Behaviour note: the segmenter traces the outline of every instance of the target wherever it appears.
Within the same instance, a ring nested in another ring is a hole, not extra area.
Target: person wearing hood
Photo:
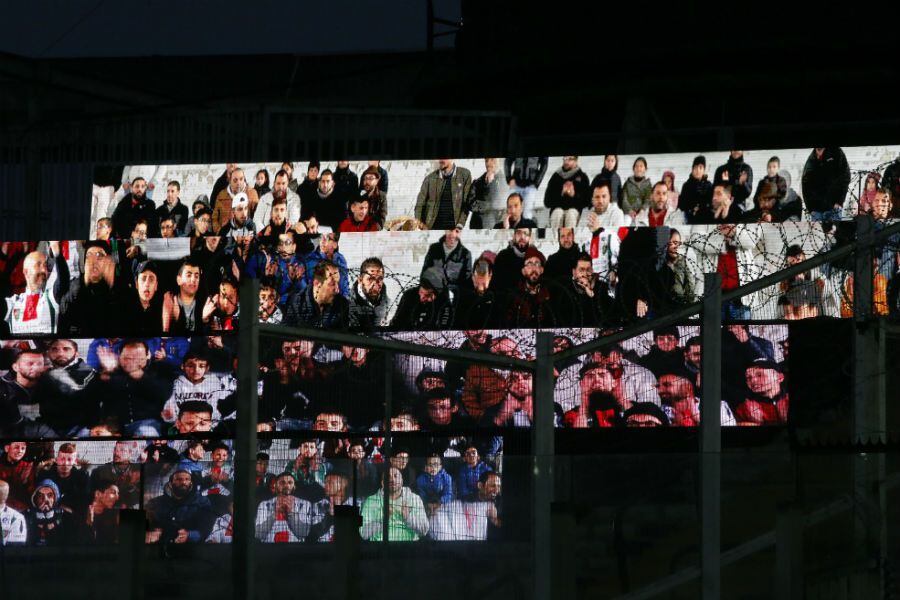
[[[633,175],[628,177],[623,186],[621,204],[621,208],[624,213],[632,219],[643,209],[649,205],[649,200],[652,189],[652,185],[649,179],[646,175],[647,167],[647,160],[642,156],[635,159],[633,166]]]
[[[801,185],[802,195],[813,222],[840,220],[850,181],[850,171],[847,159],[842,149],[837,146],[827,148],[814,148],[807,159],[802,172]]]
[[[865,214],[870,213],[880,184],[881,176],[876,172],[869,172],[866,177],[862,193],[858,201],[858,214]]]
[[[146,536],[146,543],[180,544],[189,542],[196,543],[205,540],[211,532],[216,516],[209,500],[198,492],[189,471],[178,468],[171,474],[162,494],[150,500],[146,505],[150,529]]]
[[[499,327],[502,320],[502,312],[507,303],[503,297],[495,291],[492,285],[493,271],[493,264],[487,257],[483,256],[474,262],[471,278],[471,285],[462,288],[454,312],[454,328],[464,330],[482,329]]]
[[[590,188],[588,184],[588,177],[578,165],[578,156],[564,156],[562,166],[554,172],[549,181],[544,195],[544,205],[550,212],[549,227],[554,230],[563,227],[576,227],[581,211],[589,205]]]
[[[786,193],[783,199],[779,201],[778,207],[783,217],[789,221],[798,221],[802,218],[803,206],[802,199],[792,187],[792,178],[788,169],[779,169],[778,174],[785,182]]]
[[[438,241],[430,245],[422,266],[420,277],[424,276],[425,271],[433,267],[439,269],[443,274],[451,293],[457,294],[462,286],[468,284],[472,271],[472,253],[460,242],[461,228],[447,229],[445,233]]]
[[[621,208],[612,202],[610,182],[600,181],[591,189],[590,207],[585,209],[579,222],[579,226],[589,228],[593,233],[605,229],[614,229],[630,225],[632,219],[624,214]]]
[[[437,267],[429,267],[423,272],[418,286],[408,289],[401,295],[396,312],[391,322],[391,328],[396,331],[407,331],[447,329],[452,321],[453,311],[447,287],[447,283],[442,270]]]
[[[255,189],[259,198],[271,191],[270,175],[267,169],[263,168],[258,170],[255,176],[254,185],[254,191]]]
[[[667,200],[667,204],[668,210],[675,211],[678,207],[679,195],[676,190],[675,181],[675,173],[670,170],[666,170],[663,174],[661,181],[665,183],[668,189]]]
[[[505,159],[504,166],[505,179],[510,191],[521,195],[523,202],[523,213],[527,219],[533,219],[535,198],[549,164],[549,157],[517,157]]]
[[[214,203],[211,230],[217,232],[229,221],[232,215],[232,207],[234,199],[240,194],[245,194],[249,203],[249,211],[252,215],[260,201],[255,189],[247,184],[243,169],[235,168],[231,174],[228,186],[220,192]]]
[[[384,284],[384,265],[378,257],[370,257],[363,261],[360,267],[360,275],[351,289],[349,315],[349,325],[352,330],[369,333],[383,327],[386,319],[389,303]]]
[[[590,185],[591,191],[603,181],[607,182],[609,186],[612,204],[619,206],[622,194],[622,186],[621,179],[617,172],[618,164],[618,155],[610,154],[604,155],[604,165],[599,173],[592,180]]]
[[[109,256],[109,247],[106,243],[98,241],[85,242],[85,267],[82,279],[76,280],[61,301],[58,332],[62,335],[70,337],[84,337],[103,329],[105,323],[109,323],[111,318],[115,321],[118,314],[118,306],[114,297],[115,261]]]
[[[759,182],[754,193],[753,200],[754,206],[746,206],[744,210],[750,210],[758,205],[757,200],[765,183],[773,183],[776,187],[776,206],[781,206],[786,200],[788,185],[784,177],[779,173],[780,167],[780,160],[778,156],[773,156],[768,160],[766,174]]]
[[[699,215],[707,209],[711,202],[713,187],[706,176],[706,157],[698,154],[693,160],[691,174],[683,184],[681,190],[678,207],[685,215],[688,223],[697,223]]]
[[[685,215],[677,208],[672,208],[669,202],[668,185],[663,181],[658,181],[653,187],[649,206],[641,210],[636,216],[633,225],[646,227],[677,226],[685,225]]]
[[[491,286],[495,292],[504,293],[513,289],[518,282],[524,261],[525,252],[530,246],[532,234],[532,230],[528,228],[519,228],[514,231],[513,236],[506,248],[497,253],[493,266],[493,280]]]
[[[514,328],[538,328],[558,326],[549,287],[544,284],[543,277],[546,259],[542,253],[533,246],[526,250],[521,271],[521,277],[512,296],[506,316],[506,326]]]
[[[162,330],[162,317],[163,295],[159,290],[159,279],[160,271],[158,265],[153,261],[146,261],[137,265],[134,288],[128,288],[121,292],[120,301],[120,322],[117,332],[121,334],[152,337],[158,335]]]
[[[272,216],[272,211],[275,199],[283,200],[286,204],[286,222],[290,225],[296,223],[301,217],[301,202],[299,196],[288,188],[288,173],[282,169],[277,172],[274,179],[272,191],[261,197],[254,210],[250,209],[255,225],[255,231],[262,232],[270,223]]]
[[[749,164],[744,161],[742,150],[731,150],[728,161],[716,169],[713,183],[727,182],[731,185],[734,201],[743,211],[750,208],[746,203],[752,192],[753,180],[753,171]]]
[[[28,544],[36,546],[64,546],[75,539],[77,523],[75,518],[71,511],[59,505],[61,496],[59,488],[51,479],[42,479],[37,485],[31,497],[32,508],[26,511],[24,516],[28,535]]]
[[[156,205],[146,196],[147,190],[147,181],[142,177],[136,177],[132,183],[130,192],[121,199],[112,215],[113,229],[113,236],[119,238],[126,238],[131,234],[138,220],[143,219],[148,225],[148,232],[151,237],[159,237],[158,219],[156,215]]]
[[[560,285],[565,286],[571,277],[572,270],[582,251],[575,242],[575,232],[573,228],[569,227],[564,227],[557,230],[557,234],[559,247],[558,251],[548,256],[545,268],[545,279],[550,282],[555,282]]]
[[[157,219],[160,223],[164,218],[170,217],[174,220],[176,236],[184,236],[188,218],[188,210],[186,205],[181,202],[180,197],[181,186],[178,181],[173,180],[168,183],[166,189],[166,199],[156,210]]]

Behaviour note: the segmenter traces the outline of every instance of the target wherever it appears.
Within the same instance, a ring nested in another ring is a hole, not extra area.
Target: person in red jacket
[[[353,198],[350,204],[350,215],[340,224],[339,229],[340,233],[355,232],[369,232],[378,231],[382,228],[375,219],[369,213],[369,200],[367,196],[358,196]]]

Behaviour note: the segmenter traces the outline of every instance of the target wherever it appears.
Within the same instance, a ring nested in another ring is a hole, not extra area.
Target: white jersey
[[[214,524],[211,532],[206,541],[208,543],[222,543],[229,544],[232,542],[233,532],[233,518],[231,514],[226,514],[219,517]]]
[[[469,502],[455,500],[440,507],[431,520],[429,537],[438,541],[473,540],[483,540],[487,539],[488,517],[489,511],[493,503],[485,501]]]
[[[592,260],[592,266],[593,272],[597,274],[602,281],[609,281],[609,273],[617,268],[620,243],[617,230],[605,230],[592,236],[589,243],[588,250]]]
[[[4,506],[0,511],[0,526],[2,526],[2,545],[17,543],[25,544],[27,537],[27,531],[24,516],[19,512],[13,509],[8,506]]]
[[[304,541],[309,533],[313,519],[312,505],[307,501],[293,496],[294,508],[290,515],[284,516],[277,514],[275,508],[278,497],[260,503],[257,511],[256,522],[256,536],[259,541],[266,543],[294,543]]]
[[[236,391],[237,383],[233,375],[219,375],[209,372],[199,383],[193,384],[182,374],[175,380],[172,395],[163,408],[163,417],[166,422],[173,423],[177,419],[179,406],[184,402],[191,401],[201,401],[209,403],[213,410],[213,421],[219,421],[230,415],[222,415],[219,410],[218,403],[232,394]]]
[[[6,298],[6,313],[4,319],[8,325],[12,335],[44,334],[55,334],[59,312],[59,306],[52,291],[52,286],[49,282],[43,291],[37,294],[26,292],[14,295]],[[34,311],[27,310],[29,303],[34,303]]]

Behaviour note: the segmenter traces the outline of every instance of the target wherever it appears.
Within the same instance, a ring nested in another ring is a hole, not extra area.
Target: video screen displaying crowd
[[[383,438],[265,439],[255,459],[255,539],[261,543],[333,542],[336,506],[357,506],[362,517],[361,538],[372,541],[401,541],[480,541],[502,538],[502,444],[495,438],[455,438],[452,444],[428,449],[428,442],[403,445],[397,438],[389,459],[381,451]],[[29,442],[9,439],[0,446],[0,545],[24,545],[53,547],[118,543],[121,509],[144,509],[148,520],[145,542],[151,544],[231,543],[235,465],[230,439],[139,440],[123,439],[105,441]],[[388,526],[384,527],[385,501],[390,504]]]

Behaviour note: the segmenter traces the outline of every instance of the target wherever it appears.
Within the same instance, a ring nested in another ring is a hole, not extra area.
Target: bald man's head
[[[27,291],[33,293],[42,292],[48,277],[48,272],[45,255],[36,251],[27,255],[23,262],[23,273],[26,280]]]
[[[6,481],[0,480],[0,507],[6,504],[9,494],[9,486]]]

